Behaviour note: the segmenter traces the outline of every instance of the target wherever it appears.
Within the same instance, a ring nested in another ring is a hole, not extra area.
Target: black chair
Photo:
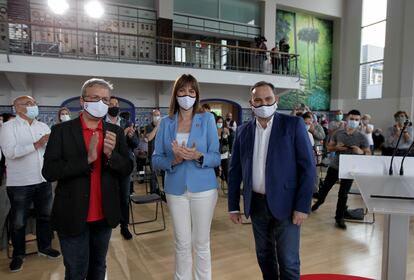
[[[162,196],[163,192],[159,188],[158,179],[156,179],[157,188],[159,193],[154,193],[138,194],[134,194],[136,193],[130,195],[130,204],[131,222],[128,224],[132,225],[134,234],[139,235],[157,232],[162,231],[166,229],[165,217],[163,207],[163,201]],[[133,210],[133,204],[140,205],[155,204],[155,216],[156,217],[140,221],[135,221]],[[162,223],[162,227],[151,230],[137,232],[136,225],[144,224],[158,221],[159,214],[158,214],[160,207],[161,213]]]

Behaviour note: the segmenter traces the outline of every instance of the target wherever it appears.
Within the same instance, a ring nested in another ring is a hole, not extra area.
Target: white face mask
[[[153,121],[154,123],[159,121],[161,117],[159,116],[153,116]]]
[[[183,97],[177,96],[177,100],[178,102],[180,107],[185,110],[188,110],[192,108],[195,102],[196,98],[197,97],[185,96],[181,96]]]
[[[312,125],[304,125],[306,126],[306,130],[309,131],[309,130],[311,126]]]
[[[96,118],[102,118],[107,114],[108,110],[108,105],[107,105],[101,100],[97,102],[88,102],[84,101],[83,109],[91,115]]]
[[[271,117],[275,112],[277,108],[277,104],[276,102],[271,105],[264,105],[257,107],[251,106],[252,109],[254,113],[257,117],[265,119]]]
[[[71,119],[70,115],[65,114],[60,116],[60,120],[63,122],[71,120]]]

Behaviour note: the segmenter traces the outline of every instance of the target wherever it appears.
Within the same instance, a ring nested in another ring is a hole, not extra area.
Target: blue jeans
[[[81,280],[85,279],[98,280],[105,279],[106,269],[106,257],[112,230],[104,220],[89,223],[85,231],[78,235],[74,236],[62,234],[58,232],[65,268],[65,280]]]
[[[291,217],[285,219],[279,220],[273,217],[267,204],[265,196],[253,192],[252,199],[251,211],[250,211],[256,248],[257,259],[263,275],[263,280],[275,280],[279,279],[286,280],[299,280],[300,276],[300,263],[299,254],[300,232],[300,227],[296,225],[292,224]]]
[[[52,204],[52,188],[50,183],[45,182],[39,184],[24,186],[10,186],[6,188],[11,205],[10,215],[11,221],[11,237],[13,248],[13,257],[21,256],[19,257],[25,256],[25,246],[26,226],[29,215],[30,208],[33,204],[36,217],[36,234],[38,250],[43,251],[51,247],[52,232],[50,224],[50,216]]]

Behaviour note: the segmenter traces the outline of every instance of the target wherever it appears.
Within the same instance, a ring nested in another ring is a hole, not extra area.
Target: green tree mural
[[[279,106],[283,109],[291,109],[299,103],[305,103],[313,110],[329,110],[331,85],[332,55],[332,39],[333,25],[332,21],[321,19],[311,15],[300,13],[294,13],[281,10],[277,10],[276,37],[277,42],[281,38],[285,36],[289,39],[289,43],[291,46],[291,52],[299,54],[298,68],[300,73],[301,83],[303,90],[295,90],[290,92],[282,97]]]

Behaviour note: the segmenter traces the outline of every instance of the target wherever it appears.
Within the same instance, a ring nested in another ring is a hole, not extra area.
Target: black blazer
[[[81,122],[79,118],[58,124],[52,127],[51,132],[44,156],[44,165],[41,173],[48,182],[57,181],[57,184],[51,217],[52,227],[59,233],[70,235],[76,235],[82,233],[86,228],[89,205],[90,185],[91,167],[88,163],[87,158],[87,153],[84,140]],[[123,129],[117,126],[103,122],[103,132],[109,131],[114,132],[117,136],[116,144],[109,163],[104,155],[102,157],[102,177],[101,181],[102,201],[103,210],[107,224],[113,228],[118,225],[120,218],[119,182],[119,178],[124,177],[131,173],[133,167],[133,163],[129,156]]]

